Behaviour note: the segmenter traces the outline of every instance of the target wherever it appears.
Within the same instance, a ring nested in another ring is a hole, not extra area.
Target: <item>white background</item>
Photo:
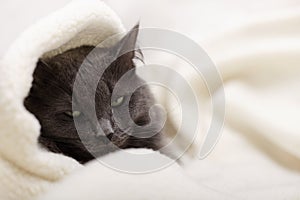
[[[288,11],[300,7],[300,0],[254,0],[250,1],[246,0],[213,0],[211,1],[205,0],[123,0],[105,0],[119,15],[128,29],[139,21],[141,22],[141,27],[160,27],[175,30],[187,35],[196,41],[200,42],[204,37],[213,35],[225,29],[229,29],[233,26],[243,23],[254,18],[262,18],[275,12],[280,11]],[[2,0],[0,2],[0,22],[1,26],[0,51],[1,58],[6,50],[13,41],[27,27],[42,17],[45,16],[66,4],[69,0]]]

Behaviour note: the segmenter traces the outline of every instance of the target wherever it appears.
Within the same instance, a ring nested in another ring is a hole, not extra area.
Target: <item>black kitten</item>
[[[128,49],[134,49],[136,42],[138,31],[138,26],[136,26],[116,44],[108,48],[96,48],[93,46],[84,46],[69,50],[52,58],[44,59],[40,59],[34,72],[33,76],[34,80],[29,94],[24,103],[26,108],[37,117],[42,127],[39,142],[44,146],[51,151],[64,154],[84,163],[94,159],[94,156],[100,156],[120,148],[150,148],[156,150],[162,147],[162,133],[160,132],[149,138],[142,138],[133,136],[128,133],[139,135],[124,118],[127,128],[121,127],[112,116],[114,111],[116,114],[118,110],[122,105],[129,105],[129,110],[132,121],[139,126],[144,126],[150,123],[149,110],[155,103],[152,94],[147,86],[141,87],[134,92],[132,96],[126,95],[126,89],[119,91],[118,98],[111,100],[113,90],[115,85],[122,76],[130,70],[135,68],[134,59],[137,53],[136,51],[130,51],[120,56],[108,66],[98,84],[95,96],[88,96],[80,94],[90,94],[89,80],[98,80],[97,73],[107,62],[107,58],[116,53]],[[76,76],[81,65],[86,57],[89,53],[93,54],[92,60],[88,61],[93,65],[82,74],[82,83],[87,84],[80,87],[77,96],[73,94],[73,87]],[[91,114],[87,106],[91,100],[95,100],[95,105],[97,120],[92,120]],[[131,77],[136,81],[142,81],[133,70]],[[75,128],[75,118],[80,125],[79,128]],[[76,96],[72,106],[72,95]]]

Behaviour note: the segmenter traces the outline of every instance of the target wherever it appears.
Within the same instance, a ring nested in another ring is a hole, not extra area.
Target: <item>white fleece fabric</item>
[[[196,183],[185,176],[176,164],[157,173],[140,175],[136,175],[120,173],[101,165],[96,161],[84,167],[72,158],[46,151],[39,146],[37,140],[40,133],[40,125],[36,118],[24,108],[23,101],[28,94],[31,86],[33,72],[39,58],[51,56],[82,45],[97,45],[109,36],[126,31],[121,22],[114,12],[102,2],[97,0],[76,0],[54,13],[36,23],[23,33],[13,44],[1,61],[0,73],[2,77],[0,83],[0,192],[0,200],[31,200],[47,194],[44,198],[49,199],[138,199],[181,199],[188,195],[193,199],[207,195],[211,196],[216,195],[207,188],[199,189]],[[107,156],[113,158],[118,155],[118,151]],[[69,179],[62,181],[69,173],[74,175]],[[164,156],[156,152],[157,156],[168,159]],[[140,149],[134,151],[144,151]],[[54,189],[49,191],[54,185]]]
[[[224,126],[221,138],[212,153],[205,160],[197,161],[188,167],[187,172],[199,182],[222,193],[226,196],[235,199],[299,199],[300,193],[300,128],[299,124],[300,114],[300,23],[299,8],[288,12],[278,12],[266,18],[261,18],[239,25],[233,30],[216,34],[210,38],[203,39],[201,43],[218,68],[223,79],[226,99],[226,112]],[[210,98],[204,83],[192,73],[178,65],[174,65],[192,82],[192,86],[198,90],[197,95],[203,108],[210,107],[210,109],[201,110],[201,114],[205,120],[202,131],[199,135],[198,146],[203,142],[203,134],[207,132],[211,118]],[[211,95],[218,96],[218,89]],[[174,116],[175,125],[177,123]]]
[[[48,193],[38,200],[50,200],[54,199],[69,200],[79,200],[87,198],[93,200],[115,200],[119,199],[138,200],[151,200],[155,199],[164,200],[180,200],[187,199],[191,200],[206,199],[230,199],[222,195],[210,188],[202,185],[196,182],[185,173],[181,167],[176,164],[170,166],[153,173],[133,174],[116,171],[96,161],[94,161],[86,165],[84,169],[59,183]],[[144,149],[129,149],[137,153],[153,153],[159,156],[166,157],[159,153]],[[117,152],[110,155],[107,155],[105,159],[112,159],[119,156],[120,152]]]
[[[96,44],[112,34],[124,31],[122,24],[118,18],[109,8],[99,1],[83,1],[75,1],[34,25],[19,37],[1,61],[0,70],[1,77],[0,88],[0,200],[34,199],[42,194],[41,200],[60,199],[89,199],[93,200],[114,199],[221,199],[300,199],[300,137],[299,133],[300,87],[300,40],[299,11],[292,13],[279,13],[264,21],[258,20],[241,25],[239,29],[200,41],[218,67],[223,78],[226,97],[226,116],[223,134],[217,146],[210,156],[204,160],[197,160],[183,171],[175,165],[153,174],[135,175],[123,174],[104,167],[97,162],[92,162],[83,168],[74,159],[44,151],[38,147],[37,142],[40,126],[38,122],[23,106],[23,99],[28,93],[32,79],[32,75],[37,59],[41,56],[51,56],[70,48],[86,44]],[[204,102],[210,101],[202,82],[186,71],[182,71],[198,90],[197,96]],[[209,124],[210,111],[202,112]],[[107,156],[112,158],[119,153],[114,153]],[[175,68],[182,69],[171,61]],[[164,96],[168,103],[170,97]],[[218,95],[217,89],[212,95]],[[202,142],[200,134],[198,143]],[[183,174],[188,173],[189,177]]]
[[[0,148],[0,200],[25,200],[30,199],[43,192],[52,184],[82,166],[74,160],[67,157],[42,150],[38,145],[37,141],[40,131],[40,125],[35,117],[24,108],[23,101],[30,89],[32,80],[32,75],[38,60],[41,56],[50,56],[84,44],[95,45],[102,41],[109,36],[124,31],[123,25],[115,13],[101,1],[91,0],[82,0],[73,2],[49,16],[39,21],[23,33],[20,36],[12,45],[5,55],[1,60],[0,72],[1,76],[0,83],[0,139],[1,143]]]

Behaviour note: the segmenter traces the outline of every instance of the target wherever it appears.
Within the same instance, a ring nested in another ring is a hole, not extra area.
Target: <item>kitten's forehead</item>
[[[112,47],[104,48],[100,48],[92,46],[83,46],[73,49],[67,51],[54,57],[45,60],[47,70],[42,73],[44,77],[51,74],[52,83],[58,85],[62,90],[67,92],[63,96],[70,95],[69,99],[72,100],[72,96],[76,98],[77,103],[81,102],[83,109],[86,105],[90,105],[106,102],[110,102],[111,92],[118,81],[125,73],[134,68],[133,57],[134,53],[132,52],[125,53],[124,55],[118,56],[118,51],[124,44],[129,45],[124,39]],[[101,99],[101,102],[95,102],[95,99]],[[93,107],[92,105],[87,107]]]

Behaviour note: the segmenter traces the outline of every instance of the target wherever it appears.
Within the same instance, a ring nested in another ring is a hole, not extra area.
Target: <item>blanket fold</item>
[[[23,101],[31,88],[32,75],[39,57],[51,57],[72,48],[84,45],[96,45],[112,35],[126,31],[116,14],[102,2],[97,0],[75,0],[56,12],[32,25],[15,41],[0,62],[0,200],[31,200],[40,197],[44,200],[64,198],[81,199],[91,195],[91,199],[182,199],[186,196],[190,199],[253,199],[259,197],[277,199],[295,199],[299,198],[300,146],[299,128],[300,106],[300,78],[300,40],[299,11],[285,15],[272,16],[266,21],[258,20],[242,26],[238,29],[228,33],[221,33],[216,37],[204,40],[203,46],[217,66],[223,79],[226,97],[226,115],[223,135],[216,148],[208,158],[195,162],[185,170],[191,177],[184,176],[178,166],[174,165],[157,173],[138,176],[130,174],[122,174],[93,162],[84,167],[72,158],[42,150],[37,141],[41,128],[37,119],[24,108]],[[200,146],[211,120],[210,95],[214,95],[218,95],[218,88],[211,94],[206,91],[205,83],[197,78],[185,68],[179,67],[180,63],[170,61],[173,67],[187,77],[195,91],[202,107],[203,122],[197,142]],[[171,104],[171,96],[160,96],[166,104]],[[172,123],[176,125],[180,124],[176,116],[170,116]],[[173,115],[180,114],[180,110],[174,110]],[[118,156],[118,152],[107,156]]]
[[[19,38],[13,43],[1,61],[0,72],[1,76],[0,85],[0,165],[2,170],[0,170],[0,199],[29,199],[30,195],[35,195],[41,192],[46,185],[58,180],[74,170],[82,166],[71,158],[42,150],[39,146],[37,140],[40,133],[40,125],[36,118],[24,108],[23,101],[29,92],[31,85],[33,72],[39,58],[43,56],[51,56],[82,45],[96,45],[108,37],[117,33],[124,32],[125,30],[118,16],[107,6],[103,2],[95,0],[78,0],[72,2],[63,8],[57,11],[51,15],[39,21],[21,34]]]

